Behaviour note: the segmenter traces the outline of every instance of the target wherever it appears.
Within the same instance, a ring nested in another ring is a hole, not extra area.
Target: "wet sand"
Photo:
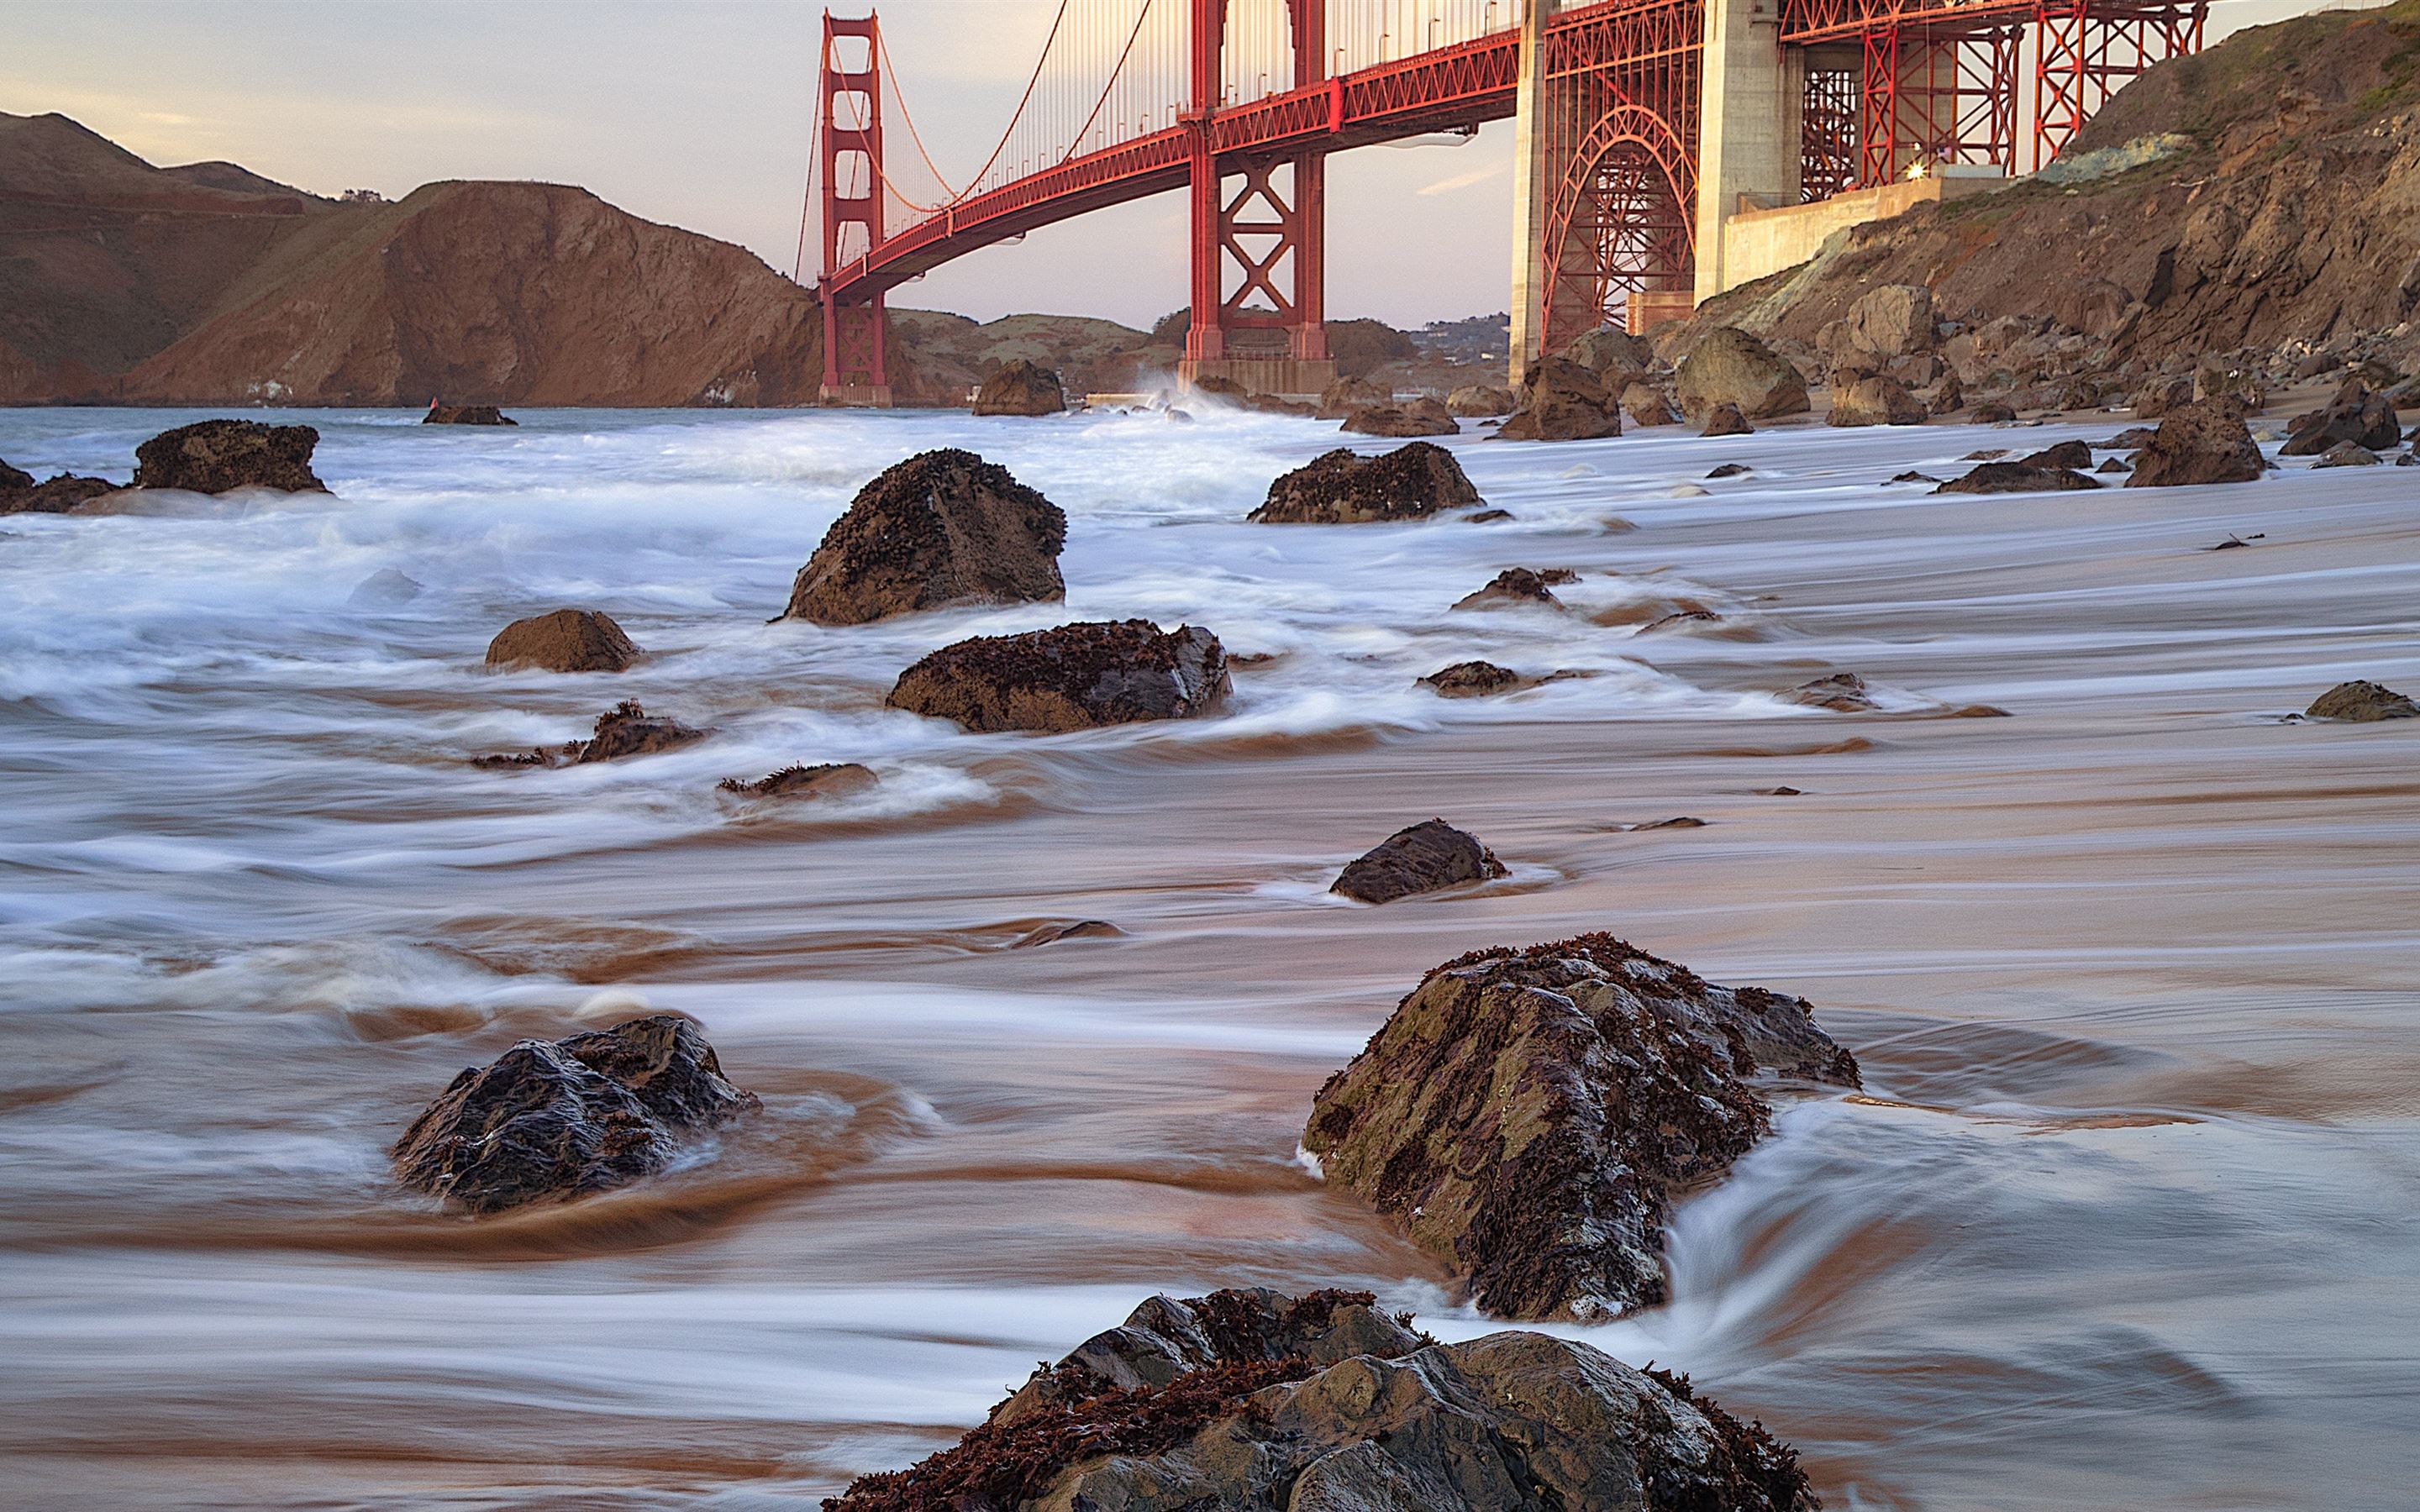
[[[1589,626],[1581,614],[1484,630],[1540,671],[1572,648],[1645,662],[1686,698],[1550,687],[1448,722],[1272,719],[1224,733],[989,741],[932,758],[986,795],[924,810],[626,825],[698,784],[629,769],[662,794],[458,778],[460,812],[399,814],[347,766],[319,792],[219,776],[215,745],[354,737],[280,734],[274,680],[199,656],[177,679],[269,707],[266,731],[194,733],[190,786],[164,786],[109,716],[22,687],[0,711],[0,765],[51,806],[8,820],[0,1134],[0,1446],[23,1505],[797,1506],[952,1440],[1014,1381],[1160,1288],[1365,1284],[1454,1338],[1487,1331],[1425,1258],[1295,1160],[1308,1099],[1428,966],[1471,948],[1608,930],[1719,980],[1802,992],[1867,1067],[1866,1096],[1791,1103],[1776,1136],[1679,1220],[1671,1306],[1585,1335],[1626,1359],[1671,1365],[1795,1443],[1833,1507],[2398,1507],[2419,1385],[2420,722],[2337,727],[2280,719],[2343,677],[2420,690],[2420,471],[2291,471],[2245,486],[1943,501],[1878,480],[1984,445],[2108,434],[2087,425],[1463,448],[1488,498],[1538,523],[1435,527],[1376,554],[1409,605],[1365,633],[1440,647],[1464,637],[1438,590],[1517,563],[1620,573],[1619,593],[1714,592],[1744,638]],[[692,1012],[768,1114],[695,1168],[585,1205],[469,1226],[395,1191],[381,1147],[460,1065],[645,1006]],[[1435,814],[1476,832],[1512,868],[1501,883],[1370,910],[1322,896],[1339,865],[1397,827]],[[1789,711],[1755,697],[1838,669],[1861,672],[1912,713]],[[515,807],[594,803],[596,836],[513,828]],[[1012,949],[1040,921],[1105,918],[1124,935]],[[1738,457],[1765,475],[1669,499],[1669,484]],[[861,698],[838,675],[777,692],[811,704]],[[1246,717],[1255,680],[1325,675],[1323,662],[1237,671]],[[1249,431],[1255,446],[1316,450],[1307,426]],[[281,853],[275,835],[306,829],[342,842]],[[737,687],[747,670],[712,663],[693,687]],[[488,622],[410,635],[483,642]],[[2008,717],[1928,717],[1981,702]]]

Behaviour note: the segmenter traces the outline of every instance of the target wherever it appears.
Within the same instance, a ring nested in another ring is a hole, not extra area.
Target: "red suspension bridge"
[[[2015,173],[2055,156],[2108,95],[2153,63],[2200,47],[2208,0],[1058,0],[1025,91],[996,144],[964,177],[946,177],[903,104],[899,76],[876,18],[824,17],[814,165],[827,402],[888,403],[885,293],[945,262],[1051,224],[1156,193],[1185,190],[1190,201],[1190,311],[1185,375],[1230,377],[1264,393],[1313,393],[1331,376],[1323,321],[1325,159],[1337,151],[1516,118],[1513,368],[1612,319],[1638,329],[1725,286],[1715,255],[1724,222],[1742,209],[1804,203],[1962,163]]]

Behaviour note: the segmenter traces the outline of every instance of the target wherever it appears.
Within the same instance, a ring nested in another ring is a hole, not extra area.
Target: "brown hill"
[[[2420,338],[2407,327],[2420,304],[2420,0],[2404,0],[2385,10],[2317,14],[2237,34],[2202,54],[2160,65],[2115,97],[2048,174],[1994,193],[1919,208],[1838,234],[1811,262],[1711,300],[1689,323],[1662,332],[1659,347],[1675,354],[1714,324],[1742,325],[1820,368],[1823,329],[1879,285],[1929,285],[1936,313],[1985,337],[1967,373],[2020,385],[2095,373],[2117,384],[2225,356],[2281,376],[2299,363],[2374,359],[2405,374],[2420,367]]]

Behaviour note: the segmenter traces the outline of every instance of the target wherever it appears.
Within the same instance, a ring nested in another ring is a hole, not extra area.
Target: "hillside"
[[[2404,374],[2420,367],[2420,335],[2408,328],[2420,301],[2420,0],[2404,0],[2389,9],[2317,14],[2237,34],[2205,54],[2163,64],[2116,96],[2049,174],[1992,194],[1927,207],[1838,234],[1813,261],[1710,301],[1689,323],[1662,332],[1659,346],[1677,352],[1714,324],[1740,324],[1820,368],[1823,330],[1877,285],[1929,285],[1937,316],[1976,329],[2009,320],[1984,347],[2017,350],[2016,363],[1999,366],[2013,382],[2084,372],[2119,382],[2230,354],[2271,366],[2317,352],[2379,360]]]

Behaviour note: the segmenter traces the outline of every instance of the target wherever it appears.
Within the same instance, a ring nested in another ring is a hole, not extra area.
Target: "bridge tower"
[[[1245,160],[1231,190],[1215,153],[1214,124],[1221,99],[1225,38],[1231,4],[1284,4],[1289,16],[1294,87],[1313,86],[1327,79],[1326,0],[1190,0],[1188,40],[1189,93],[1181,120],[1190,132],[1189,208],[1189,280],[1191,320],[1179,374],[1186,380],[1226,378],[1260,393],[1317,393],[1335,378],[1335,365],[1328,356],[1324,317],[1325,150],[1304,149]]]
[[[888,407],[892,403],[887,370],[887,314],[880,291],[844,303],[833,287],[832,274],[848,258],[865,256],[882,242],[885,233],[878,21],[871,14],[861,19],[841,18],[824,14],[817,98],[824,278],[819,286],[823,332],[823,373],[818,393],[820,404]]]

